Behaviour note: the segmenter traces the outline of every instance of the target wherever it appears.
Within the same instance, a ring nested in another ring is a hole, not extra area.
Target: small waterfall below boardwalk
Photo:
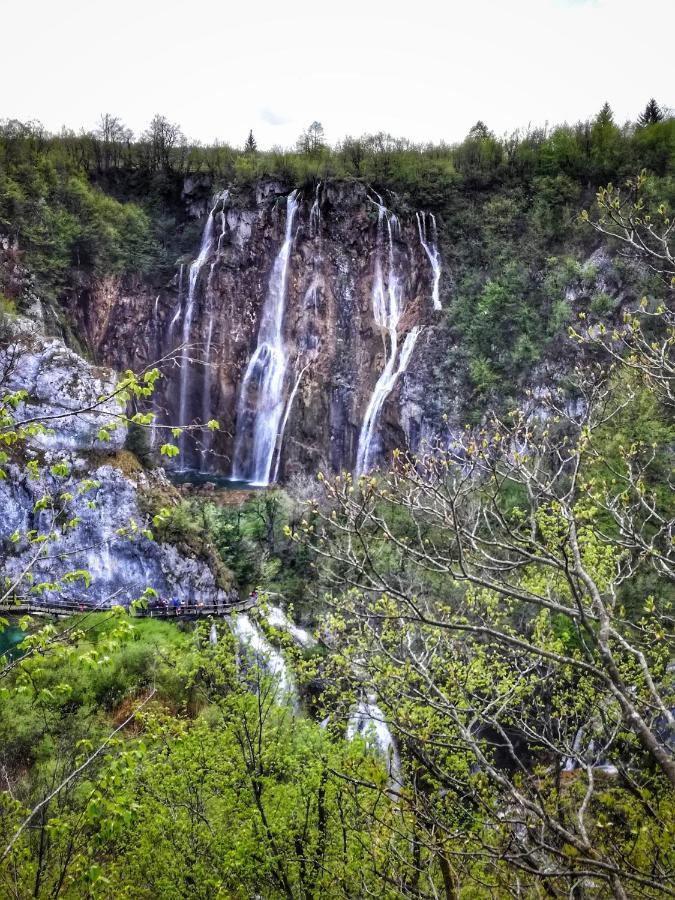
[[[283,393],[287,362],[282,332],[288,279],[288,270],[294,235],[294,223],[298,206],[298,192],[294,191],[288,196],[284,242],[274,262],[260,324],[256,349],[249,362],[242,382],[238,406],[232,478],[262,486],[269,484],[275,450],[278,442],[279,427],[284,410]]]
[[[233,617],[231,621],[231,627],[242,649],[245,665],[247,658],[249,663],[257,666],[271,676],[276,681],[281,696],[292,700],[294,706],[297,706],[297,697],[295,687],[282,653],[273,647],[247,614],[241,613]]]
[[[198,256],[192,263],[189,270],[188,285],[188,293],[183,321],[180,378],[179,409],[178,424],[182,427],[187,426],[188,400],[190,377],[189,343],[195,308],[196,291],[200,272],[212,248],[214,229],[214,208],[209,212],[202,236],[201,244]],[[181,467],[185,467],[185,432],[180,438],[181,460]]]
[[[401,785],[401,767],[400,758],[393,737],[384,717],[383,712],[377,704],[374,696],[369,696],[366,701],[361,701],[352,712],[347,727],[347,739],[352,741],[357,734],[373,746],[384,757],[391,786]]]
[[[437,234],[436,221],[434,216],[431,212],[429,216],[431,223],[431,237],[428,239],[426,221],[426,214],[423,212],[416,214],[417,219],[420,242],[428,258],[431,265],[433,274],[432,291],[432,301],[434,310],[442,310],[439,292],[440,288],[441,266],[441,259],[437,244]]]
[[[367,407],[359,437],[356,465],[356,475],[360,476],[371,469],[376,461],[379,450],[378,420],[383,406],[401,374],[405,372],[421,329],[416,326],[407,334],[399,355],[398,348],[398,326],[402,311],[402,284],[396,268],[394,252],[394,235],[398,235],[400,228],[397,218],[388,212],[382,203],[378,201],[378,213],[376,255],[372,292],[373,315],[376,323],[383,332],[385,355],[385,365],[378,379]],[[388,268],[386,285],[383,272],[384,232],[385,222],[387,227]]]
[[[283,631],[288,632],[296,643],[305,648],[310,648],[316,645],[316,641],[307,630],[297,625],[291,620],[280,606],[271,606],[266,616],[267,620],[270,625]]]

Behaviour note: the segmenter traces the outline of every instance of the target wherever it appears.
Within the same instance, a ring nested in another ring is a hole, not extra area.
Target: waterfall
[[[400,235],[400,226],[397,218],[389,213],[379,201],[376,246],[375,269],[372,292],[373,313],[375,322],[383,331],[385,363],[366,410],[359,437],[356,466],[356,473],[359,477],[372,467],[378,451],[376,428],[383,405],[401,374],[405,372],[421,328],[416,326],[407,334],[399,356],[398,351],[398,326],[402,309],[402,286],[396,270],[394,254],[394,234]],[[387,225],[388,253],[388,270],[386,288],[384,282],[382,261],[385,221]]]
[[[433,274],[432,291],[432,297],[433,307],[436,311],[442,309],[439,296],[439,291],[441,272],[441,259],[437,244],[437,234],[436,221],[434,215],[430,213],[431,227],[431,241],[429,242],[427,238],[426,219],[426,213],[416,213],[417,219],[420,242],[428,258],[431,265]]]
[[[297,644],[305,648],[310,648],[316,645],[316,641],[309,632],[292,622],[280,606],[270,606],[269,610],[266,616],[267,620],[270,625],[283,631],[287,631]]]
[[[153,332],[155,348],[155,359],[158,362],[162,355],[162,338],[159,314],[159,307],[160,295],[158,294],[155,300],[153,310],[153,318],[152,322],[153,326]]]
[[[202,394],[202,424],[205,425],[213,418],[211,406],[211,385],[212,381],[211,362],[211,353],[214,323],[213,306],[209,301],[208,310],[208,316],[204,356],[204,374]],[[221,229],[216,248],[216,259],[212,262],[208,278],[207,287],[210,287],[216,262],[226,233],[227,222],[224,210],[224,204],[230,194],[227,190],[222,193],[220,199],[223,203],[220,213],[221,221]],[[213,439],[213,434],[208,428],[202,432],[202,446],[200,454],[201,460],[200,469],[201,473],[207,471],[208,455]]]
[[[582,725],[577,731],[574,738],[572,750],[574,755],[565,758],[563,769],[563,771],[570,772],[577,768],[582,741],[585,733],[585,729]]]
[[[292,699],[295,706],[297,699],[293,682],[282,654],[272,646],[247,614],[242,613],[234,616],[231,620],[231,626],[234,633],[244,651],[244,655],[248,655],[254,663],[273,677],[277,683],[281,694]]]
[[[284,241],[274,263],[264,304],[256,349],[248,364],[242,383],[237,412],[237,421],[232,479],[265,486],[269,483],[274,453],[277,442],[280,421],[283,413],[283,391],[287,362],[282,332],[287,287],[289,263],[294,236],[293,227],[298,205],[298,192],[294,191],[288,196],[285,235]]]
[[[199,274],[212,248],[214,225],[214,208],[208,214],[203,233],[199,253],[197,257],[190,266],[188,282],[188,294],[183,322],[180,379],[179,408],[179,426],[184,428],[186,424],[187,414],[189,382],[189,344],[192,321],[195,307],[195,297]],[[181,457],[183,466],[185,466],[185,432],[182,433],[180,441]]]
[[[279,430],[278,446],[274,471],[273,480],[275,483],[278,478],[281,456],[281,452],[283,441],[284,432],[289,418],[291,409],[301,381],[304,374],[310,363],[307,363],[302,369],[298,375],[290,395],[288,399],[282,421]]]
[[[213,312],[212,305],[209,304],[207,329],[204,356],[204,379],[202,395],[202,424],[206,425],[211,419],[211,364],[210,360],[213,329]],[[208,453],[210,449],[212,438],[212,432],[208,429],[204,429],[202,433],[202,447],[200,453],[201,460],[200,469],[201,472],[207,472],[207,467]]]
[[[320,194],[321,182],[318,182],[315,192],[315,197],[310,210],[309,224],[310,238],[314,238],[319,235],[321,226],[321,217],[319,196]]]
[[[181,314],[182,308],[183,282],[184,264],[181,264],[179,270],[178,293],[178,301],[175,313],[170,322],[168,330],[167,345],[169,349],[173,349],[175,328]]]
[[[375,696],[371,695],[365,701],[361,701],[350,716],[347,727],[347,739],[352,740],[358,734],[367,741],[370,737],[375,748],[385,759],[390,780],[395,785],[401,785],[401,771],[400,758],[391,732],[385,720],[383,712],[377,704]]]

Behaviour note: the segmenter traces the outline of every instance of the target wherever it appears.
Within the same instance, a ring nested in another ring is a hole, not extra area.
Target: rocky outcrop
[[[65,599],[100,606],[137,600],[149,586],[165,597],[175,597],[189,603],[221,603],[234,586],[221,567],[218,578],[199,553],[188,554],[171,543],[154,541],[147,509],[153,495],[177,499],[162,470],[146,473],[138,464],[128,465],[132,456],[121,449],[127,431],[123,425],[114,430],[120,410],[115,394],[117,379],[112,370],[90,365],[57,339],[46,337],[30,320],[18,319],[4,323],[0,352],[3,393],[27,393],[12,415],[19,422],[39,421],[51,427],[51,433],[32,436],[27,442],[12,446],[10,461],[3,466],[4,476],[0,481],[0,575],[12,594],[46,600]],[[102,427],[111,435],[105,444],[98,437]],[[97,448],[106,450],[106,462]]]
[[[3,390],[8,393],[23,392],[25,397],[15,410],[17,423],[36,421],[48,429],[31,437],[31,443],[40,448],[63,450],[121,449],[126,437],[126,425],[121,415],[125,405],[121,406],[115,394],[117,377],[111,369],[91,365],[64,344],[61,340],[44,335],[39,322],[22,317],[6,320],[0,353],[0,371]],[[108,437],[105,441],[99,439],[99,432],[104,426]]]
[[[191,604],[224,602],[232,584],[218,585],[211,569],[200,559],[186,557],[172,544],[152,540],[151,526],[138,501],[142,493],[165,487],[161,474],[141,473],[129,478],[111,464],[92,468],[81,456],[67,459],[72,474],[65,478],[54,476],[46,462],[40,466],[38,477],[32,477],[15,464],[8,468],[8,478],[0,482],[0,505],[5,513],[0,520],[0,541],[3,575],[16,584],[15,595],[50,600],[56,598],[104,606],[138,600],[150,586],[163,598],[177,598]],[[34,560],[38,546],[34,541],[40,536],[50,536],[45,548]],[[88,574],[71,580],[70,573],[80,571]],[[36,584],[53,584],[35,594]],[[44,497],[51,498],[46,507],[40,505]],[[23,537],[33,531],[31,542]],[[22,577],[28,569],[31,578]]]
[[[279,475],[286,478],[299,471],[354,468],[360,432],[374,388],[385,367],[389,337],[386,326],[375,315],[373,297],[379,264],[383,269],[383,292],[389,291],[389,252],[394,258],[402,308],[397,327],[398,351],[413,328],[420,328],[407,374],[401,373],[378,415],[377,433],[380,454],[423,434],[425,417],[432,412],[429,390],[411,389],[420,356],[428,352],[438,317],[432,300],[434,273],[421,242],[415,211],[397,207],[396,197],[379,198],[362,183],[335,181],[300,192],[291,251],[282,328],[285,351],[283,442],[279,441]],[[181,391],[188,421],[218,420],[219,432],[185,448],[184,462],[193,467],[230,475],[242,381],[256,344],[276,257],[284,240],[288,186],[265,180],[249,190],[225,191],[205,215],[213,217],[204,259],[199,271],[180,265],[173,283],[154,295],[142,284],[109,280],[80,295],[75,310],[97,359],[119,368],[143,366],[178,348],[187,335],[190,346],[187,377],[178,364],[166,367],[164,386],[157,394],[156,407],[167,422],[179,423]],[[378,222],[380,202],[389,206],[383,237]]]

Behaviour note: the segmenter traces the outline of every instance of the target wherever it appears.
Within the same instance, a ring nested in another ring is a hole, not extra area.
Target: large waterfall
[[[269,483],[282,414],[284,409],[283,392],[287,363],[282,331],[288,278],[288,270],[294,235],[294,222],[298,206],[298,192],[294,191],[288,196],[284,242],[274,262],[262,315],[256,349],[248,364],[241,387],[238,407],[232,476],[233,480],[265,485]]]
[[[373,313],[376,324],[382,329],[385,353],[385,365],[378,379],[366,410],[359,437],[356,465],[357,476],[366,472],[374,465],[379,449],[377,426],[381,410],[401,374],[405,372],[421,328],[416,326],[407,334],[399,356],[398,349],[398,326],[402,310],[402,283],[397,271],[394,250],[394,236],[399,236],[400,226],[395,215],[389,213],[380,200],[377,204],[378,211],[376,255],[372,292]],[[387,227],[388,267],[386,286],[383,272],[384,230],[385,222]]]
[[[187,425],[187,414],[190,373],[189,344],[192,324],[195,308],[195,296],[200,272],[212,248],[214,229],[214,208],[208,214],[201,240],[201,244],[198,256],[190,265],[188,284],[188,294],[183,321],[182,338],[178,424],[183,428]],[[180,442],[182,464],[185,465],[185,432],[183,432]]]

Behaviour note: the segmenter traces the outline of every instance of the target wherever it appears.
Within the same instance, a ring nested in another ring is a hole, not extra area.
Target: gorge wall
[[[183,539],[170,541],[152,533],[152,514],[162,506],[173,509],[181,498],[162,470],[146,471],[123,449],[127,426],[119,423],[120,406],[115,396],[119,378],[111,369],[92,366],[60,341],[45,334],[38,319],[19,317],[3,323],[0,335],[0,383],[5,393],[23,398],[12,406],[12,425],[4,419],[5,434],[15,424],[35,422],[45,425],[17,446],[5,443],[9,450],[0,470],[0,577],[6,597],[52,602],[60,600],[104,606],[139,599],[150,586],[162,597],[209,605],[237,597],[233,576],[218,560],[216,552],[206,539],[194,547]],[[108,433],[108,440],[100,440],[101,429]]]
[[[438,419],[428,367],[438,335],[441,267],[433,215],[400,207],[394,194],[382,198],[360,182],[331,181],[291,193],[280,181],[262,180],[253,188],[221,191],[215,198],[204,185],[186,184],[186,198],[193,213],[201,212],[202,238],[191,259],[179,261],[174,279],[158,291],[141,282],[109,278],[75,294],[71,310],[97,361],[119,368],[139,369],[170,354],[154,404],[162,422],[176,425],[217,419],[220,430],[181,436],[181,466],[259,483],[287,479],[297,472],[325,469],[367,471],[396,446],[416,446]]]

